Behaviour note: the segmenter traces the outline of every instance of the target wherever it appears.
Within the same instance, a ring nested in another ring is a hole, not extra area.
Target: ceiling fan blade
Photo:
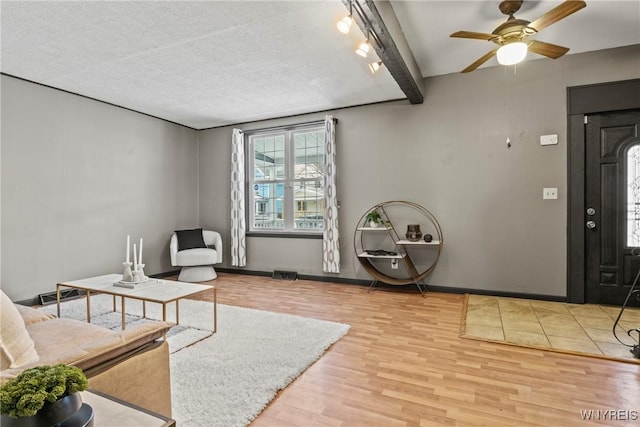
[[[460,72],[463,73],[467,73],[473,71],[481,65],[490,59],[496,54],[497,50],[498,49],[494,49],[486,54],[470,65]]]
[[[462,38],[473,39],[485,40],[489,40],[495,37],[493,34],[482,33],[465,31],[458,31],[451,34],[450,37]]]
[[[539,32],[541,30],[560,20],[565,18],[570,15],[585,7],[586,5],[585,1],[579,0],[567,0],[549,11],[542,16],[528,24],[527,26]]]
[[[569,48],[536,40],[533,40],[528,46],[528,50],[533,52],[553,59],[557,59],[565,54],[569,51]]]

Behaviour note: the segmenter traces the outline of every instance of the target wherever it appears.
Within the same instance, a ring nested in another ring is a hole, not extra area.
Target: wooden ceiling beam
[[[355,0],[342,0],[347,10],[352,10],[352,17],[364,34],[371,34],[370,43],[383,63],[408,99],[413,104],[419,104],[423,103],[424,99],[421,89],[421,85],[416,81],[408,66],[373,0],[367,0],[363,1]],[[414,58],[411,56],[412,65],[417,69]]]

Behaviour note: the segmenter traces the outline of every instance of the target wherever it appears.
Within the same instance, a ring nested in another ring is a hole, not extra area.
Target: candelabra
[[[119,286],[132,287],[137,284],[148,281],[148,279],[145,275],[144,270],[145,264],[142,263],[142,251],[143,239],[140,237],[139,256],[138,255],[136,244],[133,244],[133,263],[130,262],[130,235],[127,236],[126,257],[126,261],[122,263],[123,267],[123,271],[122,280],[116,284]]]

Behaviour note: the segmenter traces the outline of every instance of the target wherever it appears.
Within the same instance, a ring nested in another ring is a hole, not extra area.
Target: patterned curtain
[[[231,174],[231,250],[232,266],[242,267],[246,266],[246,239],[245,235],[246,231],[245,216],[245,166],[244,143],[244,135],[242,130],[238,129],[234,129],[232,139]]]
[[[340,273],[340,267],[339,235],[338,224],[338,211],[336,191],[336,167],[335,136],[335,122],[332,116],[327,115],[325,118],[325,135],[324,143],[325,147],[324,176],[324,189],[325,193],[324,200],[325,204],[324,211],[323,250],[323,272],[330,273]]]

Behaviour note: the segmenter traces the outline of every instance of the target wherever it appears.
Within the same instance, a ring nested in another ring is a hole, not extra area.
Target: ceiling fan
[[[523,0],[505,0],[500,3],[499,8],[502,13],[509,17],[506,21],[494,29],[491,34],[466,31],[460,31],[453,33],[449,37],[474,39],[490,41],[500,46],[492,50],[464,69],[462,73],[471,72],[497,54],[499,64],[511,65],[521,62],[525,58],[527,50],[554,59],[561,57],[568,52],[569,48],[536,40],[526,41],[528,37],[535,34],[545,28],[585,7],[585,1],[579,0],[567,0],[560,4],[532,22],[515,18],[514,14],[521,8]]]

